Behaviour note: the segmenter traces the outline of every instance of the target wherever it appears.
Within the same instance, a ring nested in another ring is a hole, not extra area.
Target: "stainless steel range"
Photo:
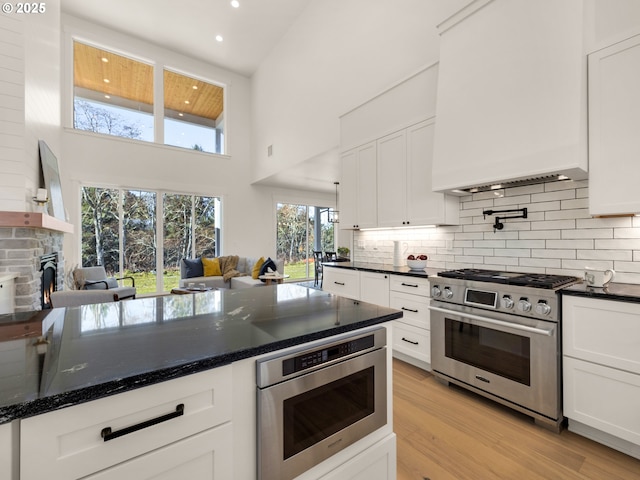
[[[577,277],[471,269],[442,271],[430,279],[432,299],[430,306],[431,314],[431,364],[434,374],[444,381],[453,383],[509,406],[534,418],[537,424],[559,431],[562,420],[561,395],[561,341],[559,331],[561,314],[559,289],[580,281]]]

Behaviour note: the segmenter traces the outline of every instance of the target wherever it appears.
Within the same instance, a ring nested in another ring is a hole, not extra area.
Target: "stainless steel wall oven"
[[[293,478],[355,442],[387,424],[387,373],[386,330],[383,326],[356,333],[345,334],[327,341],[312,344],[288,353],[262,359],[257,362],[258,454],[258,479],[263,480],[285,480]]]
[[[574,277],[465,269],[442,273],[430,279],[432,288],[431,315],[431,363],[434,374],[444,380],[467,388],[531,416],[541,425],[558,430],[562,421],[561,380],[560,298],[557,292],[558,288],[579,281]]]

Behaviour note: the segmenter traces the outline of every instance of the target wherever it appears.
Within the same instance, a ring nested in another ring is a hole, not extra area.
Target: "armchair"
[[[94,267],[88,267],[76,268],[73,273],[74,281],[77,289],[82,290],[109,290],[116,294],[120,300],[136,297],[135,278],[128,276],[118,278],[112,277],[108,277],[103,266],[96,266]],[[131,280],[131,286],[120,286],[118,281],[125,280]]]

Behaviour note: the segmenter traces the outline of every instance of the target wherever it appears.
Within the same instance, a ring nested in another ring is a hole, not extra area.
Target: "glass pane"
[[[218,244],[217,240],[219,235],[219,230],[216,223],[217,210],[219,206],[219,199],[212,197],[195,197],[195,245],[196,257],[206,256],[211,257],[219,255]]]
[[[141,62],[78,42],[74,42],[74,128],[99,133],[153,142],[153,66]]]
[[[124,262],[124,275],[134,275],[137,294],[153,293],[157,292],[156,283],[156,244],[157,240],[156,233],[156,194],[152,192],[128,190],[124,192],[123,208],[124,216],[123,230],[124,234],[123,256]]]
[[[103,265],[107,272],[120,272],[119,257],[119,225],[118,202],[119,190],[90,187],[83,187],[81,204],[82,218],[82,266],[92,266]]]
[[[164,116],[165,144],[212,153],[224,154],[224,88],[177,73],[165,69],[164,74],[164,101],[165,105]]]
[[[308,220],[307,207],[302,205],[277,204],[277,257],[284,259],[284,273],[290,276],[291,279],[304,279],[309,277],[308,268],[309,251],[308,234]]]
[[[193,195],[164,194],[163,201],[164,239],[163,245],[164,249],[163,291],[168,291],[178,286],[180,275],[180,263],[183,258],[191,258],[193,247],[192,222]]]
[[[321,213],[320,215],[321,235],[321,241],[322,251],[325,252],[329,251],[336,252],[336,247],[334,241],[334,223],[329,222],[329,209],[325,207],[320,207],[319,209]]]

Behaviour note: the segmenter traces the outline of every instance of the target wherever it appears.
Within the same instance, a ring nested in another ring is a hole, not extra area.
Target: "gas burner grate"
[[[438,276],[449,278],[455,278],[459,279],[522,286],[549,289],[555,289],[578,282],[579,278],[571,276],[513,272],[499,271],[468,268],[470,269],[462,269],[438,272]]]

